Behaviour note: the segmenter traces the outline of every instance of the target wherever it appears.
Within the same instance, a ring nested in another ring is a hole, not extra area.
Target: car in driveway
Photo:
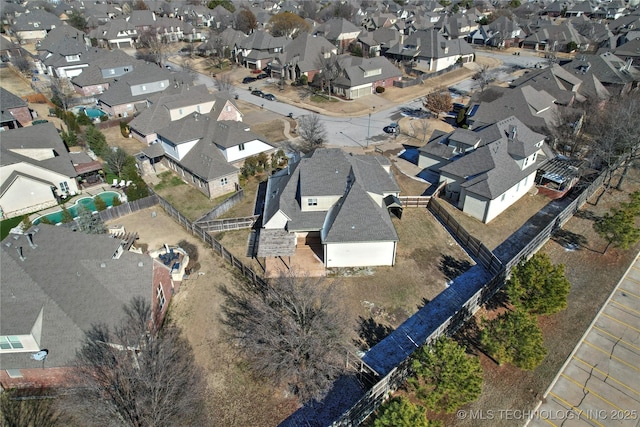
[[[265,73],[261,73],[256,76],[256,79],[264,79],[269,77],[269,75]]]
[[[256,96],[263,97],[264,97],[264,93],[262,91],[258,90],[254,90],[250,92],[252,93],[251,94]]]
[[[276,99],[277,99],[275,95],[268,93],[264,93],[262,96],[263,98],[268,100],[271,101],[276,101]]]
[[[401,131],[400,130],[399,124],[394,122],[389,125],[384,127],[383,130],[385,133],[392,134],[397,134]]]
[[[243,84],[246,84],[254,82],[257,80],[255,77],[247,76],[249,77],[245,77],[242,81]]]

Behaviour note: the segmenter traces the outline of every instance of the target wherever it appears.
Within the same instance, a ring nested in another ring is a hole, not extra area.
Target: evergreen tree
[[[521,310],[503,313],[495,319],[482,321],[481,343],[488,353],[500,363],[511,363],[522,369],[532,370],[540,364],[546,355],[547,351],[545,347],[542,334],[535,317]]]
[[[627,249],[640,240],[640,229],[635,224],[635,208],[619,209],[613,208],[610,213],[606,213],[604,216],[594,223],[594,229],[599,235],[607,241],[607,245],[604,251],[605,254],[611,246]]]
[[[102,132],[94,126],[88,126],[85,133],[86,141],[89,146],[94,153],[100,157],[104,157],[108,154],[110,149],[106,141],[106,138]]]
[[[511,277],[506,284],[506,291],[514,306],[522,308],[533,314],[553,314],[566,308],[568,295],[571,285],[564,274],[564,264],[553,265],[548,255],[544,253],[538,252],[532,256],[529,260],[521,262],[511,273]]]
[[[94,215],[89,209],[84,206],[79,206],[78,211],[78,217],[76,221],[79,230],[87,234],[105,234],[107,231],[106,227],[104,223],[101,219],[99,215]]]
[[[378,414],[373,423],[373,427],[434,427],[435,425],[427,421],[424,408],[414,404],[404,397],[398,397],[390,400],[381,406],[377,413]]]
[[[73,221],[73,217],[70,211],[64,206],[62,206],[61,221],[63,223],[68,223]]]
[[[103,211],[107,209],[107,205],[105,201],[100,197],[96,196],[95,198],[94,196],[94,203],[95,207],[98,212]]]
[[[482,371],[478,358],[467,355],[465,349],[450,338],[442,336],[430,345],[426,345],[417,350],[412,361],[412,368],[415,374],[408,381],[412,389],[416,391],[416,395],[429,409],[437,411],[444,410],[448,413],[455,411],[458,407],[477,399],[481,392],[482,378]]]

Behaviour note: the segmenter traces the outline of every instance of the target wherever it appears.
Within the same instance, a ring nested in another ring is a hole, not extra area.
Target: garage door
[[[371,87],[363,87],[365,88],[361,88],[353,90],[352,91],[352,99],[357,99],[364,96],[371,94]]]

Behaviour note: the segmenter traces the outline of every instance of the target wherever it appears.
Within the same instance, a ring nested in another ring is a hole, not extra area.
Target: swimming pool
[[[67,208],[74,219],[78,216],[78,207],[81,205],[87,208],[92,212],[96,211],[94,200],[95,197],[99,197],[105,202],[107,206],[112,206],[114,197],[120,197],[119,193],[112,191],[106,191],[91,197],[85,197],[78,199],[74,205]],[[43,218],[47,218],[52,224],[57,224],[62,222],[62,209],[39,217],[34,220],[32,224],[36,225],[41,222]]]
[[[99,109],[95,108],[85,108],[84,111],[85,114],[92,119],[99,118],[102,116],[106,116],[105,112]]]

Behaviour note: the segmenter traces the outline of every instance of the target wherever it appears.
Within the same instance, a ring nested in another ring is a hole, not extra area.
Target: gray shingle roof
[[[336,17],[337,18],[332,18],[320,25],[314,29],[313,34],[321,35],[328,40],[338,40],[338,37],[346,33],[358,33],[361,29],[345,19]]]
[[[27,107],[28,104],[22,99],[16,95],[9,91],[3,87],[0,87],[0,108],[3,112],[10,109],[18,108],[23,107]]]
[[[391,78],[402,77],[402,72],[396,67],[386,58],[381,56],[370,58],[365,58],[348,55],[340,55],[340,63],[343,68],[343,74],[338,78],[334,82],[336,86],[352,87],[375,82]],[[380,69],[382,73],[365,77],[365,72]]]
[[[54,27],[60,27],[65,25],[58,17],[44,10],[32,9],[26,11],[26,13],[16,16],[11,27],[15,31],[29,31],[50,30]]]
[[[324,53],[336,51],[336,47],[323,37],[315,37],[307,33],[302,33],[292,41],[285,46],[284,51],[276,56],[281,64],[290,63],[296,65],[302,73],[320,69],[319,57]]]
[[[443,173],[463,178],[462,187],[468,191],[490,199],[494,199],[502,194],[538,167],[538,163],[533,162],[521,170],[516,161],[532,154],[541,149],[535,145],[544,141],[545,136],[534,132],[514,116],[513,116],[477,131],[483,142],[479,148],[456,159],[439,169]]]
[[[66,148],[55,127],[52,123],[45,123],[39,125],[9,130],[2,132],[0,148],[0,164],[3,166],[19,163],[28,163],[44,169],[48,169],[71,178],[78,176]],[[26,153],[21,153],[18,151],[30,149],[37,150],[51,150],[53,157],[49,158],[43,159],[41,153],[35,153],[32,158]]]
[[[39,348],[48,348],[47,367],[69,366],[83,337],[83,332],[98,323],[114,325],[123,314],[122,308],[133,296],[141,296],[151,303],[153,262],[149,256],[126,252],[118,259],[112,259],[121,242],[106,235],[90,235],[44,224],[30,229],[37,230],[32,238],[36,247],[31,247],[25,235],[14,239],[12,234],[2,242],[0,262],[2,273],[2,285],[0,289],[0,335],[29,334],[41,310],[43,310],[42,334]],[[40,367],[42,363],[30,359],[29,353],[15,353],[0,355],[0,369]],[[19,259],[18,247],[22,247],[24,260]]]
[[[393,178],[382,166],[388,166],[388,160],[377,156],[356,155],[348,154],[339,149],[318,149],[311,154],[292,164],[286,169],[270,177],[266,194],[264,213],[264,222],[268,222],[279,210],[289,219],[286,229],[291,232],[296,231],[320,231],[324,226],[327,238],[332,242],[348,242],[380,240],[386,241],[398,239],[385,206],[379,206],[367,193],[373,193],[378,195],[399,193],[399,188]],[[302,212],[300,207],[301,199],[315,196],[337,196],[341,201],[327,212],[321,211]]]
[[[137,66],[130,72],[120,77],[110,84],[109,89],[98,97],[99,101],[111,106],[119,105],[127,103],[134,103],[144,101],[150,97],[153,93],[146,93],[134,96],[131,94],[131,86],[147,83],[152,83],[164,81],[167,89],[170,85],[170,82],[173,82],[176,77],[167,70],[154,65],[145,63]]]

